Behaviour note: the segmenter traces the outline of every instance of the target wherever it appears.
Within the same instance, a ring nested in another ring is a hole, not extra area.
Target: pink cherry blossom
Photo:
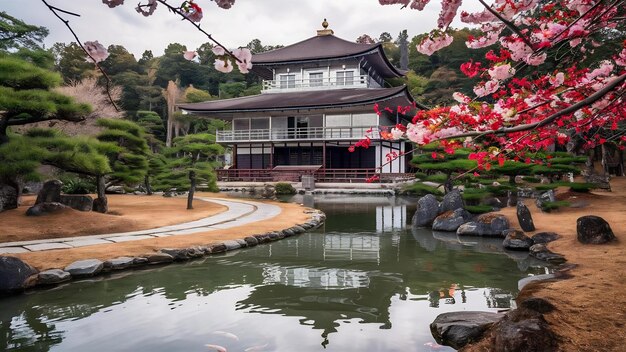
[[[490,76],[493,80],[503,80],[507,79],[511,77],[515,74],[516,70],[512,68],[510,64],[506,64],[502,65],[499,65],[492,68],[488,70],[488,72]]]
[[[141,2],[135,9],[136,11],[146,17],[147,17],[153,14],[157,6],[158,5],[157,0],[148,0],[147,4],[143,4],[142,6]]]
[[[442,9],[439,16],[438,23],[438,27],[441,29],[447,28],[455,17],[458,9],[462,2],[462,0],[441,0],[442,5]]]
[[[88,41],[83,43],[86,51],[90,57],[87,58],[87,61],[93,60],[97,63],[105,60],[109,55],[107,49],[101,44],[97,41]]]
[[[408,139],[417,144],[422,145],[426,144],[430,141],[431,131],[420,124],[416,124],[408,123],[406,134]]]
[[[124,2],[124,0],[102,0],[103,3],[107,5],[108,5],[109,8],[113,8],[117,6],[122,5]]]
[[[233,66],[230,60],[224,60],[216,59],[214,63],[214,65],[215,69],[219,71],[219,72],[228,73],[232,72],[233,68]]]
[[[411,9],[416,9],[414,10],[422,11],[426,5],[431,1],[429,0],[413,0],[413,1],[410,6]]]
[[[538,55],[534,54],[531,54],[527,56],[524,60],[527,64],[532,66],[536,66],[540,65],[544,63],[547,57],[547,53],[543,53]]]
[[[219,7],[223,9],[230,9],[235,2],[235,0],[214,0]]]
[[[194,59],[197,55],[197,52],[195,51],[185,51],[183,54],[183,55],[185,59],[190,61]]]
[[[499,89],[500,86],[498,81],[496,80],[492,80],[488,81],[483,84],[479,84],[475,86],[473,90],[477,97],[482,97],[486,96],[495,92]]]
[[[458,101],[456,102],[467,104],[471,102],[471,98],[459,92],[455,92],[452,96],[454,100]]]
[[[462,22],[470,24],[481,24],[487,22],[492,22],[498,19],[489,11],[485,9],[483,11],[475,13],[461,12],[460,18]]]
[[[390,132],[392,137],[394,140],[398,140],[402,138],[404,135],[404,131],[403,131],[399,129],[394,127],[395,128],[392,128]]]
[[[549,79],[549,83],[554,87],[557,87],[563,84],[564,82],[565,76],[563,72],[558,72],[554,77],[550,77]]]
[[[225,49],[222,47],[217,45],[212,47],[212,52],[217,56],[221,56],[225,54]]]
[[[246,48],[239,48],[241,49],[236,49],[232,52],[234,56],[238,59],[237,64],[238,68],[241,73],[248,73],[252,66],[252,55],[250,50]]]
[[[430,56],[435,52],[441,49],[450,45],[454,38],[446,33],[433,37],[429,36],[424,39],[421,43],[416,46],[418,52],[422,53],[422,54]]]

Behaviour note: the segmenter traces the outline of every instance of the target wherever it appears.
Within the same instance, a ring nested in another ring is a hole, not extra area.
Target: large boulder
[[[543,317],[542,314],[536,311],[524,308],[522,308],[509,312],[494,328],[493,351],[509,351],[544,352],[557,350],[557,338]]]
[[[83,211],[87,212],[92,210],[93,206],[93,198],[87,195],[61,195],[60,203],[68,206],[76,210]]]
[[[108,211],[108,202],[107,198],[102,198],[98,197],[93,201],[93,205],[92,210],[95,212],[103,213],[107,213]]]
[[[535,231],[535,226],[529,209],[522,201],[518,201],[516,210],[518,221],[522,230],[528,232]]]
[[[18,258],[7,256],[0,256],[0,295],[11,294],[19,292],[35,284],[38,271]]]
[[[555,194],[553,190],[549,190],[539,195],[536,200],[536,205],[539,209],[543,210],[544,208],[544,203],[549,202],[555,202],[556,200]]]
[[[14,209],[18,207],[18,193],[16,188],[7,184],[0,183],[0,212],[11,209]]]
[[[441,203],[439,204],[438,213],[440,214],[449,211],[453,211],[460,208],[464,207],[463,201],[459,189],[454,189],[446,194],[443,198]]]
[[[508,229],[503,232],[505,238],[503,242],[503,248],[510,250],[518,250],[527,251],[534,243],[532,239],[524,234],[524,232],[517,230],[512,229]]]
[[[557,234],[553,232],[541,232],[535,234],[531,237],[535,245],[536,244],[543,244],[551,242],[556,240],[561,237]]]
[[[597,216],[590,215],[584,216],[577,219],[577,238],[579,242],[586,244],[604,244],[615,240],[616,238],[610,226],[603,218]]]
[[[51,269],[39,273],[38,278],[38,284],[43,285],[52,285],[71,280],[71,273],[67,272],[60,269]]]
[[[461,225],[457,230],[458,235],[492,236],[503,237],[503,231],[509,229],[510,225],[508,220],[504,215],[493,213],[486,213],[479,216],[473,221]]]
[[[70,264],[64,268],[65,271],[70,273],[73,277],[87,277],[94,276],[98,274],[103,270],[104,264],[102,261],[95,259],[88,259],[74,262]]]
[[[412,225],[415,227],[421,227],[430,226],[438,214],[439,208],[439,203],[434,195],[429,194],[420,198],[417,203],[417,208],[415,213],[412,219]]]
[[[459,349],[471,342],[479,340],[488,328],[502,319],[505,315],[497,313],[473,311],[459,311],[440,314],[430,325],[431,332],[436,341],[440,344],[450,346],[456,349]]]
[[[56,180],[49,180],[44,183],[41,190],[39,192],[35,204],[57,202],[55,203],[60,203],[61,199],[61,189],[63,185],[62,181]]]
[[[56,202],[52,202],[48,203],[39,203],[27,209],[26,214],[28,216],[39,216],[59,212],[63,210],[68,209],[68,207],[60,203]]]
[[[452,232],[457,230],[460,226],[469,220],[472,216],[468,211],[462,208],[459,208],[453,211],[451,210],[445,212],[441,215],[437,216],[433,222],[432,229],[439,231],[448,231]]]
[[[565,257],[559,254],[555,253],[551,251],[543,244],[533,244],[529,249],[529,254],[534,257],[540,260],[546,261],[555,264],[560,264],[566,262]]]

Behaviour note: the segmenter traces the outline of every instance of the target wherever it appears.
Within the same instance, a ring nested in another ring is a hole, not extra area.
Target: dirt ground
[[[93,212],[82,212],[71,209],[65,210],[61,213],[44,215],[37,217],[29,217],[25,215],[27,208],[34,204],[35,196],[23,196],[23,204],[17,209],[7,211],[0,213],[0,243],[66,237],[136,231],[148,229],[201,219],[227,210],[227,207],[218,204],[195,200],[193,210],[186,210],[186,198],[165,198],[161,196],[108,195],[109,213],[105,214]]]
[[[626,292],[622,286],[626,283],[626,201],[626,177],[611,179],[612,192],[600,191],[587,194],[577,194],[560,190],[561,196],[557,192],[557,197],[581,208],[567,208],[551,213],[541,213],[531,201],[526,203],[531,211],[537,232],[551,231],[560,234],[562,238],[549,244],[548,248],[565,256],[569,262],[578,266],[570,271],[572,278],[560,281],[532,284],[526,287],[520,294],[518,302],[531,296],[544,298],[554,304],[557,310],[544,316],[560,340],[560,351],[626,351]],[[618,241],[603,245],[583,245],[576,240],[576,220],[583,215],[597,215],[605,219],[610,225]],[[513,226],[519,228],[514,208],[507,208],[502,211],[511,221]],[[489,351],[486,346],[475,346],[469,351]]]
[[[296,224],[305,222],[310,218],[310,214],[303,213],[307,209],[298,204],[270,202],[283,208],[281,214],[271,219],[228,229],[211,231],[203,233],[192,234],[142,240],[113,244],[107,244],[60,250],[55,250],[18,254],[13,254],[39,270],[44,270],[52,268],[62,268],[77,260],[94,258],[104,260],[122,256],[140,256],[152,253],[163,248],[185,248],[216,243],[226,240],[243,238],[250,235],[259,234],[291,227]],[[168,224],[178,223],[193,219],[183,219],[176,216],[171,208],[171,212],[165,211],[155,212],[158,205],[154,204],[155,209],[149,214],[144,214],[146,221],[153,218],[168,217],[174,222]],[[223,211],[225,207],[196,200],[193,205],[200,211],[201,205],[206,203],[208,208],[214,211]],[[65,214],[60,214],[59,219],[54,219],[60,223],[67,221],[74,221],[75,211]],[[198,196],[217,197],[226,197],[210,193],[199,193]],[[127,208],[125,217],[131,217],[133,213],[132,208]],[[166,200],[161,197],[155,197],[155,203]],[[186,199],[170,199],[166,201],[180,201],[184,203]],[[92,226],[97,229],[98,220],[94,220]],[[206,216],[206,213],[199,218]],[[129,205],[132,200],[128,200]],[[145,213],[142,209],[141,214]],[[0,223],[4,220],[0,219]]]

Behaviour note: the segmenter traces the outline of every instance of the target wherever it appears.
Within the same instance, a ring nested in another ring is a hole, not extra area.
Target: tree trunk
[[[196,186],[196,175],[195,171],[191,170],[193,171],[189,171],[190,187],[188,194],[187,204],[187,208],[188,210],[193,209],[193,204],[192,206],[193,201],[193,197],[195,192]]]
[[[153,195],[153,194],[150,183],[149,175],[146,174],[144,180],[146,191],[147,195]]]
[[[97,199],[94,200],[93,207],[93,211],[104,213],[108,212],[108,201],[105,192],[106,187],[105,183],[105,179],[104,175],[96,175],[97,185]]]
[[[0,145],[4,144],[8,142],[8,137],[7,133],[8,125],[8,118],[6,117],[0,119]],[[1,113],[0,116],[2,115]]]

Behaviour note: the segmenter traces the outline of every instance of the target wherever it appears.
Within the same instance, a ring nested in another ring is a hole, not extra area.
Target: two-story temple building
[[[254,72],[263,78],[262,94],[229,99],[179,105],[183,112],[231,121],[231,129],[217,132],[217,142],[232,147],[234,164],[227,170],[218,170],[218,177],[222,180],[266,181],[296,179],[298,174],[315,174],[316,181],[362,181],[379,171],[382,179],[406,173],[406,156],[387,164],[387,154],[394,151],[400,154],[408,149],[404,142],[391,142],[380,138],[379,126],[395,126],[403,117],[396,113],[397,107],[416,106],[405,85],[388,89],[384,79],[402,77],[404,73],[392,65],[383,51],[382,44],[360,44],[337,38],[324,21],[324,30],[318,30],[316,36],[286,47],[253,55]],[[371,128],[371,146],[350,152],[348,147],[364,137]],[[373,108],[377,102],[382,113],[378,115]]]

